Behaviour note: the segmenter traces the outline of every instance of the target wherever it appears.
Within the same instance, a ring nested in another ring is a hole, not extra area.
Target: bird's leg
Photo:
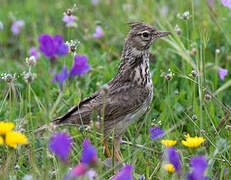
[[[106,142],[106,140],[103,140],[103,145],[104,143],[105,148],[108,158],[111,158],[112,157],[110,151]]]
[[[121,136],[119,137],[114,138],[113,144],[114,150],[114,155],[118,161],[119,162],[121,163],[122,161],[122,159],[119,153],[120,151],[120,142]]]

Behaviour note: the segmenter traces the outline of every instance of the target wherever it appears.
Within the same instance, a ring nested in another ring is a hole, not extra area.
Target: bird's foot
[[[103,143],[107,154],[108,158],[111,158],[112,157],[109,149],[107,144],[105,140],[103,140]]]

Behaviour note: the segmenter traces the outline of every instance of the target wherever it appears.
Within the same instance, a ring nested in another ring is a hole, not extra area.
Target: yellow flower
[[[17,148],[17,145],[20,144],[28,144],[28,141],[25,135],[21,133],[13,131],[11,131],[7,133],[5,139],[6,146],[7,145],[11,147],[16,148]]]
[[[174,168],[173,164],[166,164],[165,163],[164,168],[167,172],[171,173],[175,172],[175,168]]]
[[[190,137],[190,136],[188,133],[186,136],[186,141],[184,140],[182,140],[182,144],[185,146],[192,148],[196,148],[200,146],[205,140],[203,137],[199,137],[195,136],[196,137]]]
[[[13,123],[7,122],[0,122],[0,135],[4,135],[8,132],[12,130],[15,126]]]
[[[169,147],[174,146],[177,142],[178,141],[172,140],[162,140],[161,143],[167,147]]]
[[[4,141],[2,137],[0,135],[0,145],[4,143]]]

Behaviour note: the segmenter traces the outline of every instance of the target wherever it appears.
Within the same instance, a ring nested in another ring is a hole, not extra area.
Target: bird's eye
[[[145,38],[148,38],[149,37],[149,33],[147,32],[143,32],[142,36]]]

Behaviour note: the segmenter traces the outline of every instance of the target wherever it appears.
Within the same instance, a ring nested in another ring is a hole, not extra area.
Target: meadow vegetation
[[[121,154],[123,158],[123,164],[119,167],[126,167],[117,180],[144,179],[193,179],[193,173],[202,170],[200,179],[231,179],[231,122],[230,118],[231,106],[230,76],[231,60],[231,2],[227,0],[174,0],[170,1],[164,0],[77,0],[39,0],[1,0],[0,11],[0,122],[12,122],[8,124],[0,123],[0,179],[56,179],[87,178],[93,174],[97,180],[108,179],[113,176],[115,167],[106,167],[104,161],[107,157],[102,141],[103,137],[94,128],[74,127],[49,127],[42,133],[35,133],[36,129],[48,124],[55,118],[62,114],[85,97],[90,95],[114,77],[117,72],[124,41],[129,30],[128,22],[143,22],[154,26],[158,29],[172,32],[173,34],[155,42],[151,49],[152,54],[150,62],[153,85],[153,100],[149,109],[141,119],[129,127],[121,142]],[[68,149],[61,153],[57,150],[55,138],[63,142]],[[47,46],[48,41],[52,41],[55,51],[47,52],[51,46]],[[76,165],[80,168],[82,173],[71,171]],[[112,138],[109,142],[110,151],[112,151]],[[74,172],[76,176],[70,177],[70,172]],[[85,156],[93,158],[86,160]]]

